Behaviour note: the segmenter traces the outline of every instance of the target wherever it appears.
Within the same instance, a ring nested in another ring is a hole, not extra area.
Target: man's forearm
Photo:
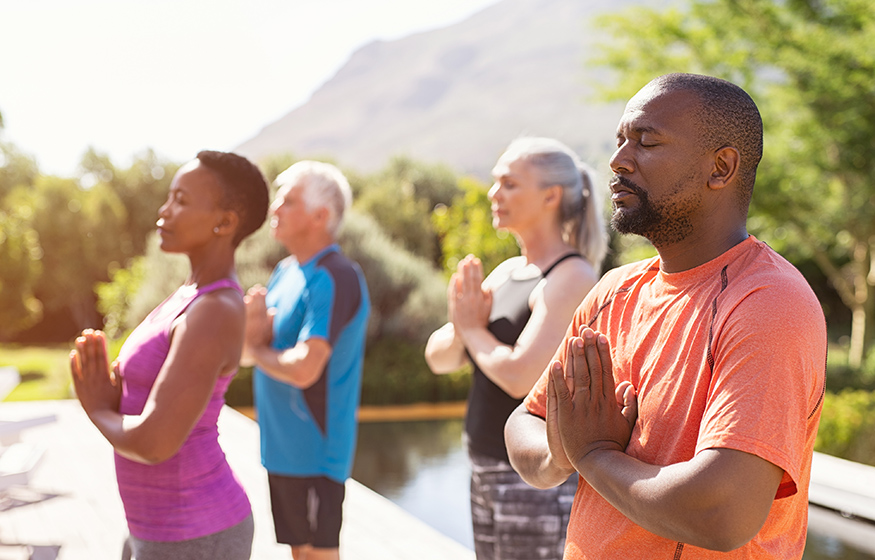
[[[778,468],[755,456],[729,449],[705,450],[689,461],[665,466],[647,464],[620,451],[599,449],[584,457],[576,466],[587,483],[612,505],[632,521],[651,532],[669,539],[712,550],[727,551],[743,545],[756,535],[766,519],[782,473]]]
[[[527,484],[537,488],[551,488],[557,486],[566,480],[575,471],[561,469],[552,459],[546,437],[546,422],[542,419],[529,413],[525,410],[524,405],[520,405],[510,416],[505,426],[505,440],[511,465]]]
[[[314,380],[312,372],[308,372],[304,366],[306,355],[297,347],[282,351],[278,351],[268,346],[259,346],[251,349],[250,357],[256,366],[267,375],[273,379],[302,389],[311,386]]]

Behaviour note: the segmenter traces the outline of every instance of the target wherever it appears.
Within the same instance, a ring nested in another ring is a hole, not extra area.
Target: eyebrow
[[[659,130],[653,127],[647,126],[641,126],[637,127],[634,127],[630,130],[640,136],[647,133],[652,134],[659,135],[663,134]],[[619,129],[616,133],[616,137],[619,138],[625,136]]]

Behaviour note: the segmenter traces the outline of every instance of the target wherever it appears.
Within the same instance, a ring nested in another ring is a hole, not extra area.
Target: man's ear
[[[312,213],[312,217],[316,219],[319,223],[323,225],[327,224],[329,217],[329,211],[327,207],[323,206],[315,209]]]
[[[736,148],[730,146],[726,146],[717,150],[714,154],[713,161],[713,165],[709,179],[709,187],[716,190],[722,189],[737,179],[739,171],[740,159],[740,154]]]

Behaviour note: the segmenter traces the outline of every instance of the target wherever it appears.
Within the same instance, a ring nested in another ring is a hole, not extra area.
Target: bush
[[[425,344],[390,338],[382,338],[371,344],[366,351],[364,367],[361,403],[367,405],[407,404],[421,402],[441,402],[465,400],[471,381],[470,371],[464,369],[452,374],[436,375],[431,372],[424,359]]]
[[[875,466],[875,392],[847,389],[838,394],[826,393],[820,425],[815,446],[817,451],[849,460]]]
[[[234,378],[231,382],[226,392],[225,397],[226,404],[232,407],[251,407],[254,403],[252,383],[253,375],[253,367],[240,367]]]
[[[442,275],[424,258],[413,255],[391,239],[370,216],[352,210],[345,219],[339,241],[345,254],[360,265],[367,282],[371,303],[368,344],[382,338],[401,339],[416,343],[426,341],[428,336],[446,320],[446,286]]]
[[[865,361],[860,368],[853,368],[848,365],[847,352],[847,346],[831,345],[828,353],[826,379],[827,390],[833,393],[838,393],[846,389],[854,389],[870,391],[875,390],[875,347],[869,347]]]

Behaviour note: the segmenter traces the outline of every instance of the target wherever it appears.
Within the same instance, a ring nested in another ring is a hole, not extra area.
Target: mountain
[[[486,178],[496,159],[511,140],[522,134],[554,137],[566,143],[586,161],[605,172],[614,143],[615,128],[623,109],[623,103],[605,104],[591,100],[595,84],[607,78],[606,70],[587,67],[586,62],[599,35],[589,24],[595,14],[643,2],[628,0],[503,0],[454,25],[392,41],[375,41],[356,51],[345,65],[308,100],[236,148],[238,152],[257,160],[273,154],[288,153],[307,158],[330,157],[341,165],[364,173],[382,168],[393,155],[407,155],[423,161],[446,163],[458,172]]]

